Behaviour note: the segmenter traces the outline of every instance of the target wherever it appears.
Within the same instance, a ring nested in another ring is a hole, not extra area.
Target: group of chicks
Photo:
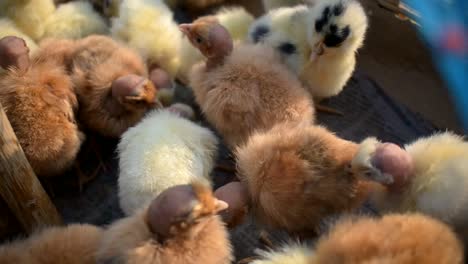
[[[315,120],[317,101],[338,94],[352,75],[356,62],[355,53],[362,44],[367,27],[367,16],[358,0],[263,1],[268,12],[256,19],[241,8],[222,9],[215,14],[201,17],[189,24],[176,25],[170,7],[185,5],[191,8],[220,4],[220,0],[204,1],[119,0],[59,3],[42,0],[6,1],[0,22],[9,26],[0,28],[0,48],[0,100],[30,164],[39,178],[61,175],[76,164],[76,158],[88,130],[120,140],[117,149],[119,160],[118,192],[120,205],[126,217],[105,228],[79,224],[45,229],[25,239],[0,246],[0,263],[232,263],[233,254],[227,230],[242,224],[250,214],[261,228],[284,230],[300,241],[322,235],[315,245],[293,244],[261,253],[255,264],[297,263],[461,263],[465,260],[461,241],[468,242],[468,162],[468,142],[448,131],[417,140],[403,148],[371,137],[359,142],[353,142],[339,137]],[[190,106],[171,102],[176,79],[189,85],[205,118],[216,130],[235,156],[237,180],[212,191],[211,175],[221,140],[209,129],[194,122],[195,112]],[[350,213],[367,202],[384,214],[380,217],[344,216],[325,234],[320,234],[320,226],[330,217]],[[93,5],[101,8],[103,16],[93,9]]]

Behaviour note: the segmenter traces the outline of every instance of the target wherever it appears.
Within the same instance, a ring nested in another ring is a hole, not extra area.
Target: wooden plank
[[[46,193],[26,158],[24,153],[9,122],[1,104],[0,105],[0,194],[19,222],[26,232],[31,233],[37,228],[45,226],[58,225],[62,222],[57,210]]]

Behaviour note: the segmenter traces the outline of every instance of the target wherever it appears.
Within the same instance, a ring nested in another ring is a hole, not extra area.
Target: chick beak
[[[323,41],[321,41],[315,45],[312,51],[309,59],[311,62],[315,61],[318,57],[324,54],[324,45]]]
[[[229,205],[224,201],[218,199],[217,198],[215,202],[216,212],[220,212],[225,210],[228,209]]]
[[[190,24],[181,24],[179,25],[179,29],[185,36],[189,37],[191,33],[192,27],[192,25]]]

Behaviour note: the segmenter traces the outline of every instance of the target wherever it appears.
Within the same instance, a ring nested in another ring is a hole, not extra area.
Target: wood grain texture
[[[0,194],[27,233],[31,233],[37,228],[45,226],[56,225],[62,222],[57,210],[49,198],[27,160],[6,115],[0,103],[0,183]]]

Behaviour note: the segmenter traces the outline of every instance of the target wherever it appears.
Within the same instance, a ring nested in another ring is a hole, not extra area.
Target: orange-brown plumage
[[[194,66],[190,75],[190,83],[195,95],[196,100],[208,120],[221,134],[229,146],[233,148],[245,142],[255,130],[267,130],[279,122],[286,122],[297,123],[301,122],[312,123],[314,119],[314,112],[312,100],[296,78],[280,63],[279,59],[272,49],[259,45],[239,45],[233,48],[232,40],[226,30],[214,21],[208,20],[202,20],[193,24],[181,24],[181,29],[188,37],[194,46],[198,48],[208,60]]]
[[[363,216],[357,217],[347,217],[340,220],[334,225],[328,234],[324,235],[318,240],[313,248],[303,245],[289,245],[276,252],[262,252],[263,258],[250,263],[253,264],[346,264],[414,264],[419,263],[436,264],[459,264],[464,263],[464,256],[461,244],[452,230],[442,222],[421,214],[392,214],[377,218]]]
[[[231,247],[226,228],[217,214],[221,210],[225,208],[225,203],[215,199],[209,186],[198,183],[190,185],[180,185],[167,189],[154,200],[148,208],[132,216],[115,223],[107,230],[97,255],[99,261],[108,262],[163,264],[168,263],[175,264],[195,263],[214,264],[224,264],[231,263],[232,257]]]
[[[45,56],[55,58],[67,68],[80,104],[78,118],[84,126],[105,136],[114,137],[119,137],[124,131],[138,122],[148,110],[157,107],[159,103],[156,97],[157,89],[149,79],[146,66],[140,56],[132,50],[105,36],[93,35],[76,41],[56,39],[49,39],[40,46],[44,52],[41,56]],[[126,78],[116,86],[113,82],[120,78]]]
[[[68,169],[73,163],[84,139],[84,135],[79,130],[76,123],[74,113],[78,107],[77,99],[73,91],[72,83],[64,68],[54,61],[33,57],[30,64],[23,70],[13,66],[8,69],[0,78],[0,100],[6,112],[10,122],[28,160],[36,174],[40,176],[56,176]]]
[[[96,264],[95,254],[99,246],[100,239],[104,231],[96,226],[75,224],[65,227],[51,227],[41,231],[24,240],[20,240],[0,246],[0,263],[10,263],[47,264]]]
[[[341,263],[346,264],[369,263],[408,264],[416,263],[439,264],[459,264],[464,263],[462,245],[453,232],[448,226],[430,217],[418,214],[398,215],[385,215],[380,219],[365,218],[344,220],[333,229],[331,233],[321,238],[318,242],[315,253],[315,258],[312,258],[311,264]]]
[[[348,173],[347,168],[357,150],[357,144],[342,139],[320,126],[279,124],[269,131],[258,133],[252,136],[245,145],[237,149],[237,165],[240,179],[247,187],[250,194],[252,211],[258,221],[270,227],[284,229],[289,232],[303,236],[307,236],[315,232],[317,226],[324,217],[356,208],[365,202],[371,184],[361,180]]]

